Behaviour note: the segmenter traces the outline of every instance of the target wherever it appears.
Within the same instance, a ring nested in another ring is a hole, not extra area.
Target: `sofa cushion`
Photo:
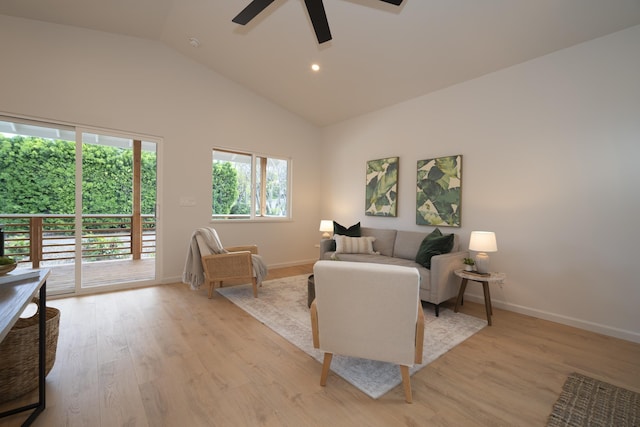
[[[361,237],[361,229],[360,222],[349,227],[345,227],[333,220],[334,230],[334,235],[343,235],[353,237]]]
[[[381,229],[361,227],[362,236],[372,236],[376,239],[373,243],[373,250],[385,256],[394,256],[394,247],[397,231],[393,229]]]
[[[429,269],[431,268],[431,258],[434,256],[449,253],[453,247],[454,239],[454,234],[443,235],[438,228],[424,238],[417,253],[415,261],[420,264]]]
[[[375,241],[375,237],[368,236],[358,237],[352,237],[339,235],[335,235],[334,238],[336,242],[336,253],[347,253],[370,254],[374,254],[373,243]]]

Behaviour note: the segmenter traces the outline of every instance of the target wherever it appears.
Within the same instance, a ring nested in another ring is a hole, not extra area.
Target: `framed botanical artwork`
[[[397,199],[398,171],[399,157],[391,157],[367,161],[366,175],[365,215],[372,216],[380,216],[397,217]]]
[[[416,209],[416,224],[421,225],[461,227],[461,193],[462,171],[462,155],[442,157],[417,161],[417,186]]]

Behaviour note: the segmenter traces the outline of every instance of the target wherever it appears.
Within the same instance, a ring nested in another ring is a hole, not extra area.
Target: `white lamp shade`
[[[331,220],[321,220],[320,224],[319,231],[324,232],[333,232],[333,221]]]
[[[469,250],[481,252],[497,252],[497,246],[496,237],[494,232],[482,231],[472,231],[470,238],[469,246]]]

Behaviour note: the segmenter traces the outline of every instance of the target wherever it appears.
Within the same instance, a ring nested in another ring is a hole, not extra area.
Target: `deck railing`
[[[75,215],[0,215],[4,238],[4,248],[5,256],[10,256],[20,263],[31,263],[33,268],[39,268],[42,262],[63,263],[75,259],[76,250]],[[81,253],[83,260],[90,261],[112,259],[137,259],[156,256],[156,224],[154,215],[141,215],[139,219],[131,215],[82,215]]]

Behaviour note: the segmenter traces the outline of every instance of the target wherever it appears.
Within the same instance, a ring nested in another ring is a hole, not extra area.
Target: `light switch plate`
[[[190,196],[182,196],[179,201],[179,205],[182,207],[192,207],[196,205],[196,201],[194,197]]]

